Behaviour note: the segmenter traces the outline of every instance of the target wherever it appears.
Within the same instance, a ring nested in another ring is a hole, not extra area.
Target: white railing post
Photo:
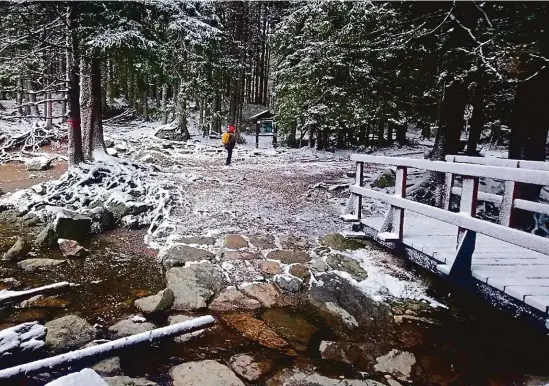
[[[406,194],[407,167],[403,166],[398,166],[396,174],[395,196],[405,198]],[[394,214],[393,231],[395,233],[397,233],[399,241],[403,239],[403,233],[404,221],[405,209],[397,207],[393,207]]]
[[[363,187],[363,173],[364,163],[362,162],[357,162],[356,167],[355,185],[361,187]],[[362,217],[362,195],[356,194],[355,197],[355,203],[354,214],[355,214],[358,221],[360,221]]]
[[[479,178],[477,177],[464,176],[463,178],[462,191],[460,205],[460,213],[472,217],[476,216],[477,201],[478,193]],[[459,227],[458,236],[458,245],[460,241],[466,230],[466,229]]]
[[[513,213],[514,201],[517,195],[517,184],[512,181],[505,181],[505,187],[504,194],[502,204],[500,210],[499,223],[510,228],[513,224]]]

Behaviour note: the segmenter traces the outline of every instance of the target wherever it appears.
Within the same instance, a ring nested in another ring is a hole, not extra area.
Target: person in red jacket
[[[232,154],[234,148],[236,144],[235,129],[234,125],[229,125],[226,133],[223,134],[222,138],[222,142],[226,149],[228,153],[227,154],[226,165],[230,165],[231,164]]]

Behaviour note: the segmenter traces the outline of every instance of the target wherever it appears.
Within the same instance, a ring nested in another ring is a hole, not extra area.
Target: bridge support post
[[[511,227],[513,226],[513,209],[514,201],[517,195],[517,184],[513,181],[506,181],[505,186],[504,194],[502,203],[500,213],[499,223],[504,226]]]
[[[471,275],[472,256],[474,252],[475,248],[476,240],[476,232],[468,230],[465,230],[463,235],[458,245],[455,259],[451,267],[449,274],[450,276],[459,277],[467,277]]]
[[[478,191],[479,178],[477,177],[463,176],[463,184],[460,205],[460,213],[467,215],[475,218],[476,214]],[[458,246],[465,233],[466,229],[460,227],[458,231]]]
[[[355,205],[354,209],[354,213],[359,223],[362,217],[362,196],[358,194],[355,194],[355,200],[354,205]],[[355,185],[361,187],[363,187],[363,173],[364,163],[362,162],[357,162],[356,167],[356,176]]]

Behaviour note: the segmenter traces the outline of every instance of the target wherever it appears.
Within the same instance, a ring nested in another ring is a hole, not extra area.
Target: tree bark
[[[79,84],[77,62],[77,53],[78,43],[76,39],[76,30],[77,4],[69,3],[67,6],[67,14],[66,18],[67,30],[66,55],[66,70],[67,94],[67,104],[68,150],[69,166],[74,166],[83,161],[81,133],[79,99]]]
[[[17,87],[16,102],[18,106],[18,111],[21,116],[25,115],[24,114],[24,111],[22,106],[23,102],[23,80],[21,76],[20,75],[17,79]]]
[[[404,124],[400,124],[396,125],[396,142],[397,142],[399,146],[405,146],[407,143],[406,135],[407,129],[407,125],[405,122]]]
[[[106,152],[102,122],[103,110],[103,93],[101,85],[102,81],[101,64],[100,59],[96,56],[92,59],[91,66],[91,77],[92,105],[92,156],[98,152]]]
[[[92,161],[93,141],[93,127],[94,123],[93,114],[93,104],[92,81],[92,60],[88,55],[82,54],[80,59],[80,104],[81,114],[82,142],[83,157],[85,161]]]
[[[162,88],[162,124],[167,124],[168,120],[168,85],[163,83]]]
[[[386,142],[385,141],[384,134],[386,122],[384,118],[380,118],[378,122],[378,126],[377,129],[378,131],[377,136],[378,134],[377,145],[380,146],[384,146]]]
[[[178,107],[178,129],[182,135],[184,135],[187,140],[190,136],[187,125],[188,124],[187,117],[187,100],[186,89],[183,78],[180,79],[178,102],[179,100]]]

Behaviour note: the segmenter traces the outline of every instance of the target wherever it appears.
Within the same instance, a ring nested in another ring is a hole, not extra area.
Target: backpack
[[[226,146],[231,142],[232,136],[233,134],[226,132],[222,135],[222,136],[221,140],[223,145]]]

